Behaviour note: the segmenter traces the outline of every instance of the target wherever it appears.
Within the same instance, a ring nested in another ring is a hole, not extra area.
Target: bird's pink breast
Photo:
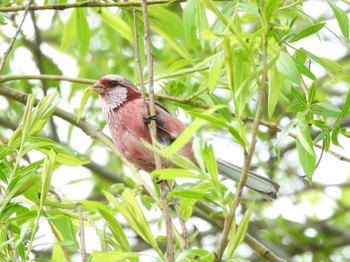
[[[124,102],[121,106],[120,106],[106,114],[106,118],[112,137],[114,143],[122,155],[129,161],[141,169],[150,172],[155,169],[154,158],[153,153],[147,150],[141,142],[141,138],[151,144],[151,140],[148,128],[144,121],[147,114],[143,100],[140,98]],[[163,121],[158,125],[162,125],[163,130],[158,130],[158,135],[167,136],[165,139],[167,139],[171,136],[169,134],[175,138],[182,133],[185,127],[180,121],[161,108],[157,106],[157,116],[159,121]],[[190,142],[178,152],[194,161],[194,157],[192,151],[192,143]],[[163,164],[168,167],[173,165],[168,161],[163,161]],[[164,130],[169,131],[169,133],[163,131]]]

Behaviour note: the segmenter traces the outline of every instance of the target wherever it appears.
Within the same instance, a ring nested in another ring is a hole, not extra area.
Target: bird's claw
[[[157,120],[157,116],[156,115],[152,115],[150,116],[144,117],[144,121],[146,124],[150,124],[152,120],[156,121]]]

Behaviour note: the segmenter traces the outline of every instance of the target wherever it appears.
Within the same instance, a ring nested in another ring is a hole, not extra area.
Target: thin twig
[[[267,67],[267,57],[268,39],[266,34],[264,32],[263,37],[262,63],[263,69],[262,74],[262,78],[259,85],[259,89],[257,109],[256,115],[254,120],[252,129],[251,142],[247,152],[246,148],[244,151],[244,164],[242,170],[241,176],[235,196],[233,204],[228,216],[226,216],[223,230],[223,234],[216,254],[215,261],[221,261],[224,252],[227,246],[228,242],[228,238],[229,234],[237,208],[241,200],[243,189],[245,185],[247,178],[248,171],[250,166],[253,155],[255,151],[255,147],[257,142],[257,135],[259,128],[260,122],[262,115],[265,98],[265,94],[267,79],[268,68]]]
[[[146,0],[141,0],[142,11],[143,15],[144,22],[145,40],[145,44],[147,60],[148,77],[149,93],[149,106],[150,120],[148,125],[150,132],[152,140],[152,144],[155,145],[157,134],[157,125],[156,120],[152,117],[157,115],[156,111],[154,95],[153,68],[153,56],[151,46],[151,35],[150,30],[148,13]],[[168,205],[168,192],[169,188],[167,186],[166,181],[160,181],[161,195],[161,202],[165,225],[166,229],[167,245],[167,262],[174,262],[174,241],[172,231],[172,223],[170,215],[170,211]],[[154,153],[154,157],[156,166],[156,169],[162,169],[162,164],[160,156]]]
[[[23,24],[28,13],[30,7],[32,3],[32,0],[29,0],[29,1],[26,7],[24,12],[23,17],[14,35],[9,45],[7,50],[5,51],[1,60],[0,67],[0,75],[1,75],[6,62],[6,60],[11,51],[16,40],[21,30]]]
[[[82,262],[86,262],[87,260],[86,248],[85,243],[85,236],[84,223],[84,219],[82,211],[82,207],[81,203],[77,203],[77,213],[79,221],[79,231],[80,247],[80,251]]]
[[[30,10],[36,11],[39,10],[56,10],[61,11],[67,9],[76,8],[97,7],[101,8],[106,7],[110,7],[133,8],[142,6],[137,2],[108,2],[88,1],[71,3],[61,4],[54,4],[41,6],[39,5],[30,7],[29,11]],[[147,1],[147,5],[158,5],[172,3],[176,3],[185,2],[188,0],[150,0],[152,1]],[[25,10],[25,6],[17,6],[13,7],[0,7],[0,12],[13,12]]]
[[[182,234],[185,241],[185,249],[189,249],[191,248],[190,239],[190,235],[187,229],[186,224],[181,213],[179,206],[175,197],[172,197],[174,209],[179,220],[179,222],[181,226],[182,230]]]
[[[147,105],[146,97],[145,93],[144,81],[140,56],[139,41],[138,27],[137,20],[137,13],[136,9],[133,9],[134,27],[135,48],[136,60],[140,85],[142,96],[143,101],[149,117],[150,115],[149,108]]]

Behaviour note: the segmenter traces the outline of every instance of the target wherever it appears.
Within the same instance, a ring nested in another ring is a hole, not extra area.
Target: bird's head
[[[125,102],[132,99],[140,97],[141,95],[137,88],[133,84],[132,82],[119,75],[108,75],[104,76],[92,86],[94,91],[99,94],[101,105],[104,111],[108,112],[120,106]]]

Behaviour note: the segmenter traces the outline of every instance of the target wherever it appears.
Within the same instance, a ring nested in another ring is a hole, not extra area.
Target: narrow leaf
[[[310,183],[312,182],[312,177],[315,170],[316,162],[316,155],[313,146],[313,142],[311,136],[309,127],[303,123],[299,122],[297,126],[297,137],[296,141],[298,156],[299,156],[299,160],[306,175]]]
[[[342,9],[337,6],[333,1],[327,0],[328,3],[332,9],[342,33],[345,38],[349,38],[349,18],[347,13]]]
[[[77,117],[77,118],[76,122],[79,123],[80,119],[81,119],[84,108],[87,102],[89,97],[91,94],[93,90],[91,87],[89,87],[85,89],[82,97],[81,100],[80,106],[78,110]]]
[[[304,38],[310,35],[314,34],[323,28],[326,24],[327,23],[320,23],[313,25],[294,35],[289,39],[289,42],[295,42]]]
[[[300,85],[300,74],[293,60],[290,55],[283,51],[281,51],[279,56],[276,62],[277,69],[280,73],[288,78],[293,82],[299,85]]]

